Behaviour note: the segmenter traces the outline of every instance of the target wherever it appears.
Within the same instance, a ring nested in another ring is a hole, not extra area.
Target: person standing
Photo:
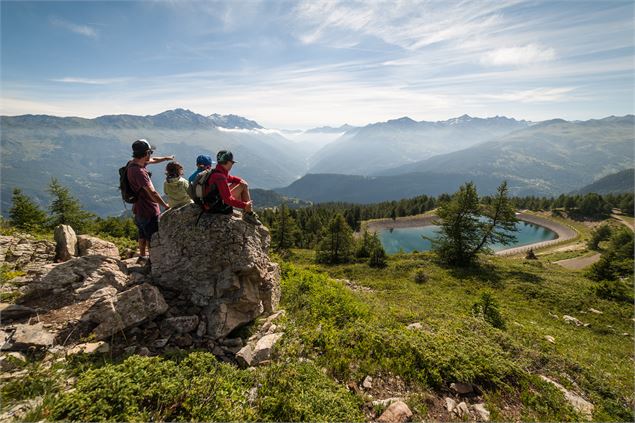
[[[160,212],[160,206],[169,209],[168,205],[155,189],[150,178],[150,174],[145,167],[149,164],[158,163],[165,161],[173,160],[175,156],[159,157],[152,157],[154,149],[146,139],[138,139],[132,145],[133,159],[128,163],[127,170],[127,177],[132,189],[137,195],[137,200],[133,205],[134,220],[139,232],[138,241],[140,254],[138,262],[148,261],[149,255],[150,240],[153,234],[158,231],[158,223]]]

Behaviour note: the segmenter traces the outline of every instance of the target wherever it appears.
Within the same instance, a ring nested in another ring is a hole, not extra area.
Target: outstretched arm
[[[148,164],[152,164],[159,163],[167,161],[174,160],[175,156],[173,155],[169,156],[157,157],[153,157],[149,160]]]

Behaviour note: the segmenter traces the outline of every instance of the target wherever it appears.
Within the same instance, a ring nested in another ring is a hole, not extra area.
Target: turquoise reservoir
[[[431,243],[428,239],[423,239],[422,236],[429,237],[434,239],[438,236],[439,226],[430,225],[428,226],[405,228],[384,229],[380,230],[378,234],[384,248],[388,254],[393,254],[401,251],[405,252],[420,251],[427,251],[431,249]],[[517,224],[518,231],[514,233],[517,239],[515,243],[505,246],[498,244],[488,246],[493,250],[498,251],[506,248],[510,248],[556,239],[558,234],[546,228],[520,220]]]

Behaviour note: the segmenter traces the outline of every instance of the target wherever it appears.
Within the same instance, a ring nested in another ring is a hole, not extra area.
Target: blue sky
[[[202,114],[239,114],[271,128],[305,128],[324,125],[363,124],[405,116],[418,120],[442,120],[464,114],[483,117],[501,115],[530,120],[557,118],[585,119],[634,113],[634,10],[633,1],[400,1],[380,2],[260,1],[198,2],[176,0],[132,2],[31,2],[1,1],[1,115],[35,113],[87,117],[124,113],[146,115],[180,107]]]

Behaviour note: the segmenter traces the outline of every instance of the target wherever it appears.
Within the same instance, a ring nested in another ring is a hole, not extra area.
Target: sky
[[[0,115],[40,114],[92,117],[108,114],[153,115],[169,109],[184,108],[205,115],[214,113],[242,115],[269,128],[302,129],[326,125],[359,125],[407,116],[417,120],[443,120],[465,114],[481,117],[500,115],[536,121],[555,118],[582,120],[634,113],[634,1],[397,1],[217,1],[39,1],[4,1],[0,2],[1,26],[1,92]]]

